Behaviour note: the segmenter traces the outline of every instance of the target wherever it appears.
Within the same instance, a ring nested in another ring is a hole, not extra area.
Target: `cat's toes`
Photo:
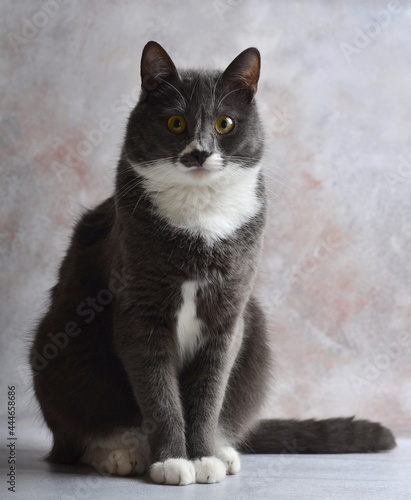
[[[196,479],[196,475],[193,463],[189,460],[178,458],[172,458],[162,462],[157,462],[152,465],[150,469],[150,477],[154,482],[159,484],[182,485],[186,485],[194,483]]]
[[[146,462],[144,458],[135,451],[137,450],[119,448],[119,449],[110,450],[104,449],[93,449],[86,452],[81,459],[82,463],[88,464],[100,468],[110,474],[121,476],[126,476],[139,475],[143,473],[146,467]]]
[[[221,482],[225,478],[226,474],[226,467],[224,463],[217,457],[210,456],[208,457],[203,457],[194,461],[196,483],[207,483],[209,484]]]
[[[111,474],[122,476],[135,475],[135,460],[134,458],[128,449],[116,449],[108,452],[104,458],[100,463],[103,470]]]
[[[132,457],[127,449],[122,449],[118,450],[114,450],[109,458],[109,460],[115,464],[115,469],[114,473],[120,476],[126,476],[131,474],[134,470],[134,463]]]
[[[130,475],[141,475],[146,471],[147,467],[147,462],[145,458],[145,457],[140,454],[132,454],[133,462],[133,473]]]
[[[219,449],[217,456],[226,466],[227,470],[227,474],[237,474],[240,470],[241,466],[239,453],[233,448],[229,446],[226,446]]]

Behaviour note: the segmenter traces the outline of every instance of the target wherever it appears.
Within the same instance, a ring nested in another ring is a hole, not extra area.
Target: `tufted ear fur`
[[[145,46],[143,50],[141,62],[141,73],[142,87],[146,90],[151,90],[156,87],[163,80],[167,80],[180,79],[176,68],[173,62],[161,45],[154,41],[150,41]]]
[[[242,52],[232,61],[223,74],[223,79],[230,80],[234,83],[248,89],[254,93],[256,92],[260,71],[260,53],[256,48],[252,47]]]
[[[261,63],[260,54],[256,48],[252,47],[240,53],[231,63],[223,73],[221,80],[227,90],[244,90],[251,101],[257,89]]]

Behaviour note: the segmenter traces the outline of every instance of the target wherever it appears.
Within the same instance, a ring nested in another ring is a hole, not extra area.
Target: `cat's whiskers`
[[[124,196],[140,183],[145,179],[141,176],[138,177],[134,178],[133,178],[118,190],[118,194],[121,194],[120,198],[118,198],[118,200],[122,199]],[[161,169],[164,165],[159,165],[153,168],[150,170],[155,171]],[[139,175],[134,169],[130,169],[131,171],[137,175]],[[130,184],[132,184],[131,188]]]
[[[220,74],[217,79],[212,90],[212,105],[215,106],[216,94],[216,88],[221,78],[222,74]]]
[[[226,156],[225,158],[233,162],[234,163],[249,165],[253,166],[254,165],[256,164],[256,160],[249,157],[236,156],[232,155],[230,156]]]
[[[189,105],[188,104],[187,100],[185,98],[181,93],[176,87],[166,80],[165,80],[159,76],[158,75],[157,79],[165,83],[175,90],[179,95],[183,101],[185,106]]]
[[[273,165],[272,162],[267,159],[263,159],[262,161],[262,165],[263,169],[268,169],[269,172],[274,173],[285,180],[288,180],[289,176],[289,172],[276,165]]]
[[[238,90],[243,90],[240,88],[236,88],[238,89],[235,89],[229,92],[222,97],[219,102],[217,106],[217,108],[220,107],[220,106],[225,99],[230,95],[235,92],[240,91]]]
[[[264,175],[268,178],[271,179],[276,182],[294,191],[297,191],[297,189],[291,186],[290,186],[284,182],[272,176],[271,176],[265,172],[264,171]]]
[[[194,93],[195,90],[199,80],[199,78],[198,76],[194,83],[192,91],[190,97],[190,102],[191,104],[192,100]]]
[[[137,207],[139,203],[143,196],[146,197],[150,194],[152,194],[152,188],[169,175],[169,171],[167,169],[164,174],[162,176],[158,178],[154,184],[150,186],[150,191],[147,189],[144,190],[142,194],[139,198],[134,208],[132,213],[134,214]],[[143,180],[147,180],[145,179],[143,178]]]
[[[121,196],[117,196],[116,199],[117,203],[118,202],[124,198],[128,193],[134,189],[139,185],[142,183],[143,179],[142,177],[137,177],[123,187],[122,190]],[[124,189],[127,188],[129,189]]]
[[[144,177],[137,173],[135,169],[128,158],[126,158],[129,163],[129,165],[124,173],[128,173],[130,171],[139,176],[132,179],[119,189],[118,192],[119,197],[115,198],[117,202],[124,198],[125,196],[139,185],[145,180]],[[150,166],[150,173],[159,170],[161,170],[164,166],[163,162],[172,159],[176,158],[178,157],[168,157],[160,159],[144,162],[139,162],[138,165],[141,166]],[[150,165],[154,164],[160,162],[162,163],[156,166],[152,167]],[[116,207],[114,203],[110,211]]]
[[[267,177],[276,181],[291,189],[295,190],[296,189],[283,183],[278,179],[267,173],[266,169],[270,168],[270,172],[285,180],[288,180],[287,172],[280,167],[274,166],[265,159],[263,159],[261,163],[263,174]],[[233,160],[237,160],[246,164],[252,165],[255,161],[247,157],[236,155],[231,155],[226,158]],[[274,170],[278,170],[280,172],[271,172]]]
[[[141,161],[134,161],[130,159],[128,155],[126,155],[125,158],[127,160],[128,164],[127,169],[131,170],[135,169],[135,166],[142,166],[151,165],[159,162],[163,162],[178,158],[178,156],[175,156],[163,157],[151,160]]]
[[[233,178],[233,177],[241,181],[242,179],[242,172],[234,168],[230,165],[229,164],[226,168],[230,170],[230,177]],[[281,197],[272,190],[265,184],[263,189],[269,192],[275,197],[281,200]],[[268,198],[266,198],[266,200],[269,205],[270,206],[274,207],[274,205],[272,201]],[[263,170],[262,171],[262,175],[265,176],[265,174]]]

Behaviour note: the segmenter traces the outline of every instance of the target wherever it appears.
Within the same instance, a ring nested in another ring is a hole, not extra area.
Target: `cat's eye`
[[[167,126],[170,131],[175,134],[179,134],[183,132],[184,131],[186,127],[186,122],[185,120],[182,116],[174,115],[169,118],[167,122]]]
[[[231,132],[234,127],[234,120],[231,118],[227,116],[222,116],[217,119],[217,120],[215,124],[215,128],[218,133],[222,135],[226,134],[230,132]]]

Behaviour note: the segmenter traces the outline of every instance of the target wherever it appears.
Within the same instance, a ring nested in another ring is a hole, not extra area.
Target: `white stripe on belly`
[[[200,340],[201,327],[202,323],[197,317],[196,312],[196,296],[199,285],[197,281],[187,281],[182,284],[181,293],[182,301],[180,309],[177,312],[177,336],[181,359],[184,362],[191,360],[197,350]]]

